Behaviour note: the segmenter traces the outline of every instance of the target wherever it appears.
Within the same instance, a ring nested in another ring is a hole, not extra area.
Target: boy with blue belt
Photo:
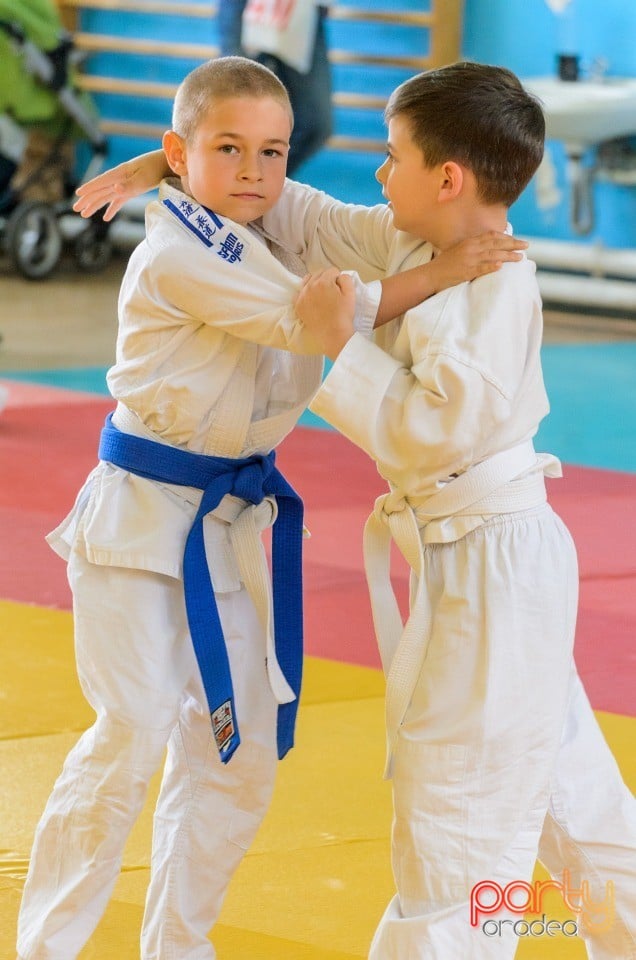
[[[519,944],[513,921],[530,905],[532,871],[537,854],[574,910],[579,931],[593,960],[636,958],[636,805],[603,738],[575,670],[572,654],[578,590],[576,555],[569,533],[547,504],[543,475],[559,475],[558,461],[534,452],[532,439],[549,408],[539,362],[543,314],[532,263],[507,263],[499,272],[440,292],[366,340],[352,327],[353,288],[340,269],[392,273],[422,259],[436,259],[465,236],[506,227],[507,211],[537,168],[543,152],[544,124],[540,108],[508,70],[463,62],[408,80],[389,98],[389,155],[377,175],[390,206],[369,209],[342,204],[304,185],[287,183],[282,200],[262,218],[266,233],[315,268],[338,265],[307,281],[295,308],[334,365],[310,406],[373,457],[390,490],[376,504],[365,531],[365,558],[376,629],[387,680],[387,751],[394,792],[393,861],[397,892],[375,934],[369,960],[510,960]],[[390,539],[395,539],[413,570],[411,613],[403,627],[388,579]],[[111,199],[111,212],[136,191],[137,161],[104,176],[105,196],[88,188],[98,206]]]
[[[146,240],[133,253],[121,287],[116,360],[107,380],[117,405],[102,434],[98,464],[79,494],[73,510],[48,540],[66,560],[73,596],[77,667],[82,688],[98,717],[69,754],[37,830],[19,919],[18,952],[22,960],[73,960],[99,922],[118,874],[125,840],[143,805],[148,783],[169,748],[154,823],[151,875],[142,934],[143,960],[207,960],[215,955],[208,937],[232,875],[255,834],[271,797],[277,758],[291,747],[301,678],[300,553],[303,505],[276,469],[272,450],[292,428],[321,381],[322,355],[298,320],[291,305],[301,286],[299,261],[250,226],[280,198],[292,120],[285,88],[265,67],[241,58],[227,58],[197,67],[180,86],[164,148],[170,167],[182,182],[166,182],[148,212]],[[443,286],[488,268],[465,268],[464,258],[481,259],[479,242],[433,266],[425,265],[393,283],[365,285],[356,277],[356,325],[363,332]],[[274,598],[259,533],[273,524]]]

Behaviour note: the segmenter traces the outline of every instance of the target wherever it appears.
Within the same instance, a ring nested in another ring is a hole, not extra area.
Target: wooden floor
[[[50,278],[39,282],[28,281],[17,275],[7,260],[0,258],[0,371],[53,369],[76,366],[107,366],[113,361],[117,326],[117,300],[120,281],[127,259],[120,254],[103,273],[93,275],[80,273],[72,259],[65,260]],[[592,316],[574,312],[545,310],[545,343],[600,342],[636,339],[636,319]]]

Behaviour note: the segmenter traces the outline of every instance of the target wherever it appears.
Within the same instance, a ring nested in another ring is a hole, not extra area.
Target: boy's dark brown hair
[[[516,200],[535,172],[543,156],[545,133],[545,120],[539,102],[525,90],[515,74],[504,68],[470,62],[459,62],[414,76],[399,86],[390,97],[385,112],[386,121],[398,116],[407,119],[412,140],[422,153],[425,165],[430,167],[448,160],[458,162],[472,171],[476,178],[482,202],[509,206]]]

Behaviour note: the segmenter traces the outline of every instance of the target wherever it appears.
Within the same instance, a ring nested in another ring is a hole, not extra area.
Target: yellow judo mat
[[[213,936],[219,960],[351,960],[366,957],[373,930],[393,891],[389,852],[391,813],[390,785],[383,781],[383,677],[374,669],[308,658],[296,747],[280,766],[274,801],[256,840],[235,877]],[[74,672],[71,614],[51,609],[0,601],[0,776],[0,959],[14,960],[16,919],[34,828],[64,758],[81,731],[92,723],[92,713],[82,698]],[[124,854],[124,867],[108,909],[91,942],[81,954],[82,960],[139,960],[138,942],[149,863],[152,810],[159,780],[155,778],[145,808],[130,837]],[[636,788],[636,758],[628,746],[636,741],[636,719],[601,713],[597,716],[629,786]],[[516,960],[581,960],[586,954],[577,937],[521,938]],[[558,893],[544,903],[551,919],[568,918]]]

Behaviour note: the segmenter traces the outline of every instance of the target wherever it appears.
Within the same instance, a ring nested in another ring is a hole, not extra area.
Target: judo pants
[[[521,939],[512,922],[523,919],[524,910],[495,909],[498,893],[512,883],[530,884],[537,855],[559,883],[567,869],[574,889],[588,882],[591,899],[609,902],[590,918],[586,910],[574,915],[592,960],[635,960],[636,949],[636,803],[623,783],[573,667],[572,651],[577,607],[578,577],[574,544],[559,518],[546,506],[494,518],[454,543],[424,546],[425,580],[432,623],[426,658],[393,755],[394,819],[392,837],[392,858],[397,891],[378,927],[370,951],[370,960],[512,960]],[[509,889],[513,908],[529,901],[526,886]],[[473,889],[485,880],[493,883],[487,898]],[[476,897],[485,910],[471,912]],[[597,927],[585,927],[591,918]]]
[[[19,917],[18,954],[24,960],[74,960],[94,930],[105,909],[119,873],[125,841],[144,804],[149,780],[167,757],[154,818],[150,881],[143,923],[141,957],[145,960],[213,960],[215,953],[207,935],[218,915],[229,881],[253,839],[271,799],[277,763],[276,734],[277,709],[265,671],[265,635],[245,588],[216,595],[228,650],[242,743],[228,765],[221,764],[212,734],[207,705],[187,626],[182,583],[165,575],[91,564],[74,551],[69,562],[69,580],[73,589],[77,667],[82,690],[98,717],[70,752],[37,829]]]

